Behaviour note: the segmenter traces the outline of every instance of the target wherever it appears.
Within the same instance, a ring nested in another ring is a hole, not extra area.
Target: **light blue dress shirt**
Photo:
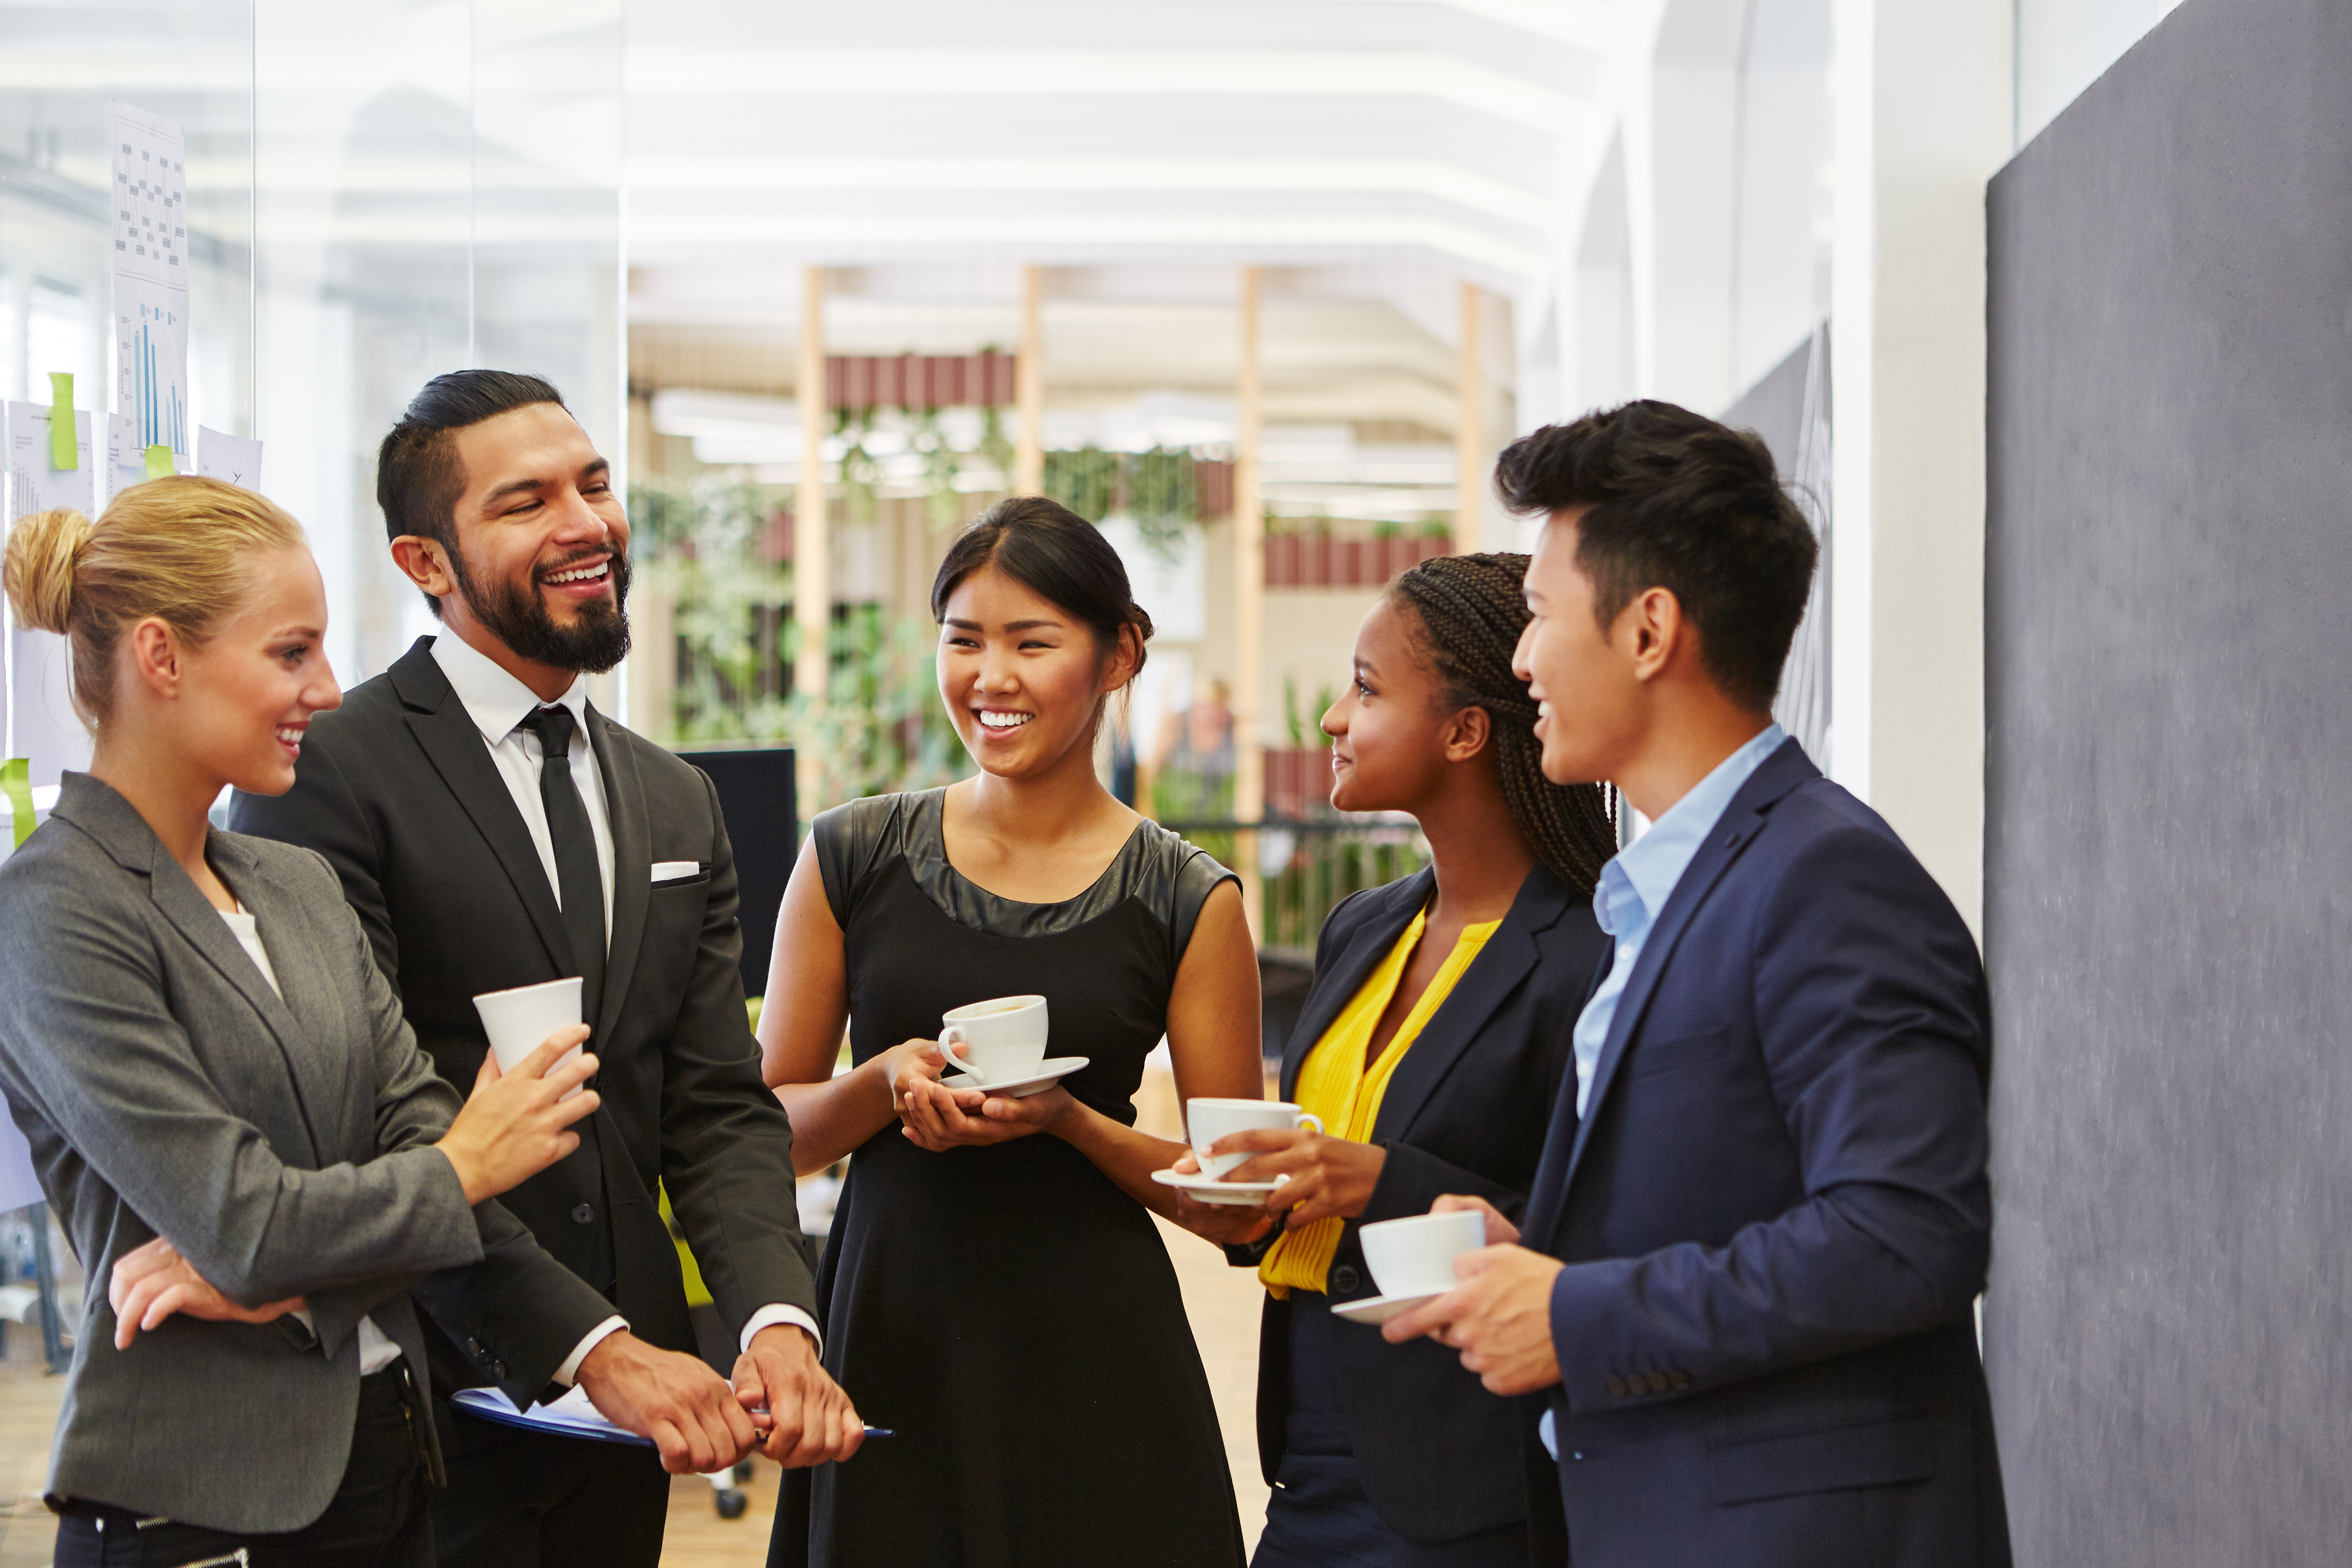
[[[1663,910],[1696,854],[1748,778],[1788,738],[1778,723],[1772,723],[1729,756],[1656,820],[1645,834],[1605,864],[1593,898],[1597,921],[1614,940],[1614,958],[1609,973],[1580,1016],[1571,1037],[1578,1079],[1577,1110],[1580,1119],[1586,1113],[1594,1075],[1621,998],[1659,912]]]
[[[1611,970],[1580,1015],[1571,1036],[1578,1080],[1577,1110],[1580,1120],[1586,1113],[1595,1072],[1621,998],[1654,925],[1700,847],[1753,772],[1788,739],[1780,726],[1773,722],[1729,756],[1656,820],[1645,834],[1605,864],[1593,900],[1598,924],[1614,939],[1614,955]],[[1539,1420],[1539,1436],[1556,1460],[1558,1452],[1554,1412],[1547,1408]]]

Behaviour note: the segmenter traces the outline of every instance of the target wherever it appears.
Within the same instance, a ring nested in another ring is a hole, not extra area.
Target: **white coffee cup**
[[[1190,1139],[1203,1174],[1216,1180],[1256,1155],[1247,1151],[1212,1157],[1208,1151],[1221,1139],[1241,1131],[1258,1130],[1289,1130],[1307,1125],[1319,1133],[1325,1130],[1319,1119],[1295,1104],[1259,1100],[1196,1098],[1187,1103],[1185,1114]]]
[[[939,1037],[940,1048],[950,1068],[961,1069],[982,1086],[1013,1082],[1035,1074],[1044,1060],[1049,1030],[1046,997],[1033,994],[992,999],[955,1008],[943,1015],[944,1028]],[[961,1052],[950,1050],[951,1044],[962,1045]]]
[[[473,1000],[502,1073],[513,1070],[559,1029],[583,1022],[583,980],[576,976],[474,996]],[[584,1047],[576,1047],[559,1060],[558,1067],[572,1061]],[[562,1098],[566,1099],[580,1091],[576,1088]]]
[[[1453,1265],[1456,1257],[1485,1246],[1485,1218],[1479,1210],[1463,1210],[1398,1218],[1362,1226],[1357,1234],[1360,1245],[1375,1283],[1384,1296],[1403,1297],[1441,1293],[1454,1289],[1457,1282]]]

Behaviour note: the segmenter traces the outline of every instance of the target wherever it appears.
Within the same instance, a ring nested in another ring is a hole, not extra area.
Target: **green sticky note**
[[[50,463],[53,470],[69,471],[78,468],[78,447],[73,400],[73,375],[69,373],[49,373],[53,393],[50,420]]]
[[[144,450],[145,475],[151,479],[172,476],[175,471],[172,448],[168,445],[157,444],[147,447]]]
[[[16,757],[0,764],[0,795],[5,795],[10,804],[13,820],[14,844],[20,847],[35,828],[35,809],[31,796],[28,759]]]

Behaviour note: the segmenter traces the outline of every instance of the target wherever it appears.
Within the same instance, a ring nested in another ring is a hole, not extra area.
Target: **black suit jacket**
[[[1549,1308],[1562,1384],[1525,1403],[1529,1425],[1548,1407],[1558,1424],[1558,1461],[1528,1437],[1538,1488],[1529,1531],[1538,1560],[1583,1568],[2007,1568],[2010,1550],[1991,1419],[1969,1309],[1985,1279],[1990,1226],[1985,1099],[1991,1049],[1988,995],[1973,938],[1946,896],[1881,818],[1817,771],[1793,740],[1770,755],[1735,795],[1658,915],[1611,1020],[1581,1121],[1567,1088],[1531,1194],[1524,1242],[1563,1260]]]
[[[790,1122],[762,1082],[743,1001],[734,869],[715,794],[703,773],[589,709],[587,728],[608,801],[615,865],[609,956],[590,1048],[599,1056],[601,1108],[583,1124],[582,1147],[501,1199],[546,1249],[595,1288],[651,1343],[694,1352],[678,1259],[653,1194],[662,1182],[730,1334],[771,1301],[817,1312],[811,1267],[797,1220]],[[422,1046],[444,1078],[469,1091],[488,1047],[472,996],[577,973],[553,888],[480,734],[423,638],[388,671],[349,692],[341,708],[312,721],[290,792],[280,797],[236,796],[236,829],[315,848],[333,866]],[[436,1374],[446,1386],[489,1383],[542,1388],[600,1314],[521,1289],[493,1290],[478,1271],[462,1298],[436,1299],[432,1282],[417,1292],[453,1342],[435,1344]],[[699,875],[650,885],[656,861],[696,861]]]
[[[1360,1224],[1425,1213],[1441,1194],[1476,1194],[1516,1218],[1522,1211],[1560,1083],[1570,1071],[1571,1030],[1607,942],[1585,898],[1539,866],[1529,874],[1507,917],[1411,1047],[1385,1089],[1371,1141],[1387,1151],[1381,1177],[1360,1217],[1348,1221],[1328,1279],[1332,1302],[1377,1295],[1356,1237]],[[1516,1521],[1526,1514],[1516,1412],[1460,1366],[1457,1354],[1425,1339],[1391,1347],[1376,1328],[1333,1321],[1339,1385],[1364,1489],[1383,1520],[1411,1540],[1437,1542]],[[1433,895],[1434,874],[1427,870],[1344,900],[1319,935],[1314,984],[1283,1058],[1282,1093],[1292,1098],[1305,1057]],[[1257,1408],[1260,1458],[1270,1484],[1282,1458],[1289,1402],[1289,1312],[1325,1310],[1322,1300],[1295,1293],[1286,1301],[1268,1297],[1264,1310]]]

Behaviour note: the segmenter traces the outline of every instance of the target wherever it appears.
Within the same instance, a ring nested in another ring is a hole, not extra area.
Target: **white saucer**
[[[1258,1206],[1265,1196],[1281,1185],[1281,1182],[1227,1182],[1197,1173],[1181,1173],[1171,1168],[1152,1172],[1151,1178],[1157,1183],[1185,1192],[1201,1203],[1234,1206]]]
[[[967,1072],[959,1072],[953,1077],[941,1079],[950,1089],[978,1089],[987,1095],[1006,1098],[1024,1098],[1043,1091],[1062,1077],[1086,1068],[1090,1059],[1083,1057],[1045,1059],[1036,1073],[1021,1079],[1001,1082],[976,1083]]]
[[[1437,1291],[1406,1296],[1381,1296],[1333,1305],[1330,1310],[1336,1315],[1352,1322],[1378,1326],[1402,1313],[1436,1299],[1445,1292]]]

